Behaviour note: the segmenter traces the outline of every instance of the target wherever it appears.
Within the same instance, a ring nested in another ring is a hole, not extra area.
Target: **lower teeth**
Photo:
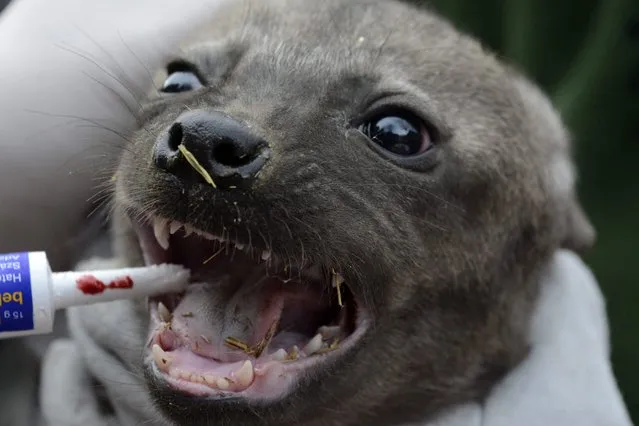
[[[317,352],[317,351],[321,349],[323,342],[323,338],[321,334],[317,334],[304,348],[303,350],[306,355],[311,355]]]
[[[171,369],[173,358],[171,354],[166,352],[156,343],[152,349],[152,355],[155,363],[162,372],[166,373],[175,378],[184,380],[198,384],[204,384],[211,388],[221,390],[229,390],[232,386],[234,391],[240,391],[249,387],[253,382],[255,375],[253,364],[250,360],[246,360],[239,369],[231,373],[231,377],[218,377],[211,375],[203,375],[177,369]]]
[[[172,367],[174,357],[170,352],[166,352],[159,344],[153,344],[152,349],[152,357],[159,370],[177,379],[185,380],[193,383],[205,385],[213,389],[225,391],[229,390],[237,392],[248,388],[252,383],[256,373],[253,364],[250,360],[246,360],[239,369],[231,373],[230,377],[218,377],[211,375],[203,375],[178,369]],[[315,335],[306,345],[301,352],[297,346],[293,346],[288,352],[282,347],[267,357],[270,361],[287,362],[295,361],[303,357],[328,353],[338,348],[338,340],[336,336],[339,332],[339,327],[325,327],[319,329],[325,332],[331,336],[327,336],[320,332]],[[331,344],[324,340],[325,338],[333,339]]]
[[[276,361],[282,361],[286,360],[288,356],[288,352],[285,349],[281,348],[271,355],[271,359],[275,360]]]
[[[160,370],[167,372],[169,369],[173,360],[173,357],[167,353],[156,343],[152,348],[152,352],[153,358],[156,364]]]

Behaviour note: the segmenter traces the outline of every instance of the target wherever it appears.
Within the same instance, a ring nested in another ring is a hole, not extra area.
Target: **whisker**
[[[143,107],[139,104],[139,109],[135,110],[120,93],[113,88],[109,86],[103,82],[99,81],[96,77],[94,77],[87,72],[83,72],[84,75],[93,81],[101,86],[112,94],[118,99],[119,99],[124,106],[134,118],[139,127],[141,124],[139,117],[140,113]]]
[[[130,47],[125,41],[120,32],[118,30],[118,34],[120,39],[129,52],[145,70],[149,78],[149,80],[153,86],[156,91],[157,91],[161,90],[156,86],[154,79],[154,78],[150,70],[146,65],[139,57]]]
[[[88,61],[93,64],[97,67],[108,76],[121,85],[124,89],[128,91],[136,101],[140,108],[142,107],[139,99],[135,95],[135,91],[103,66],[95,59],[91,57],[87,54],[74,50],[70,47],[65,46],[60,44],[56,44],[57,47],[70,53],[78,56]]]

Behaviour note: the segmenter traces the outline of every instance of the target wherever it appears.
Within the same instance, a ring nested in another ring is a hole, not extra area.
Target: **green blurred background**
[[[477,37],[506,60],[518,66],[551,95],[573,134],[580,175],[579,191],[585,208],[598,232],[597,246],[585,257],[597,276],[607,298],[611,328],[613,365],[626,402],[634,422],[639,423],[639,373],[635,363],[639,357],[639,252],[635,247],[639,234],[639,0],[432,0],[423,2],[450,19],[461,29]]]

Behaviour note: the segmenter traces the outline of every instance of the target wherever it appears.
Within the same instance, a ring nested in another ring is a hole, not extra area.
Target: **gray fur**
[[[236,1],[215,14],[207,26],[196,32],[176,57],[194,62],[211,87],[202,93],[150,99],[143,118],[144,126],[121,159],[115,191],[116,213],[149,211],[213,231],[225,226],[232,235],[264,235],[264,244],[294,262],[310,261],[341,269],[357,298],[374,315],[375,326],[357,348],[328,371],[320,371],[286,400],[267,407],[229,406],[205,401],[194,405],[171,397],[148,384],[160,410],[181,425],[199,425],[214,417],[218,424],[267,425],[389,425],[421,421],[454,404],[482,399],[496,381],[527,355],[530,312],[538,290],[539,274],[553,252],[561,247],[583,249],[592,244],[593,232],[575,198],[569,139],[556,112],[544,96],[520,74],[506,66],[474,40],[457,32],[448,22],[429,12],[392,0],[296,0]],[[206,186],[182,195],[153,164],[149,155],[156,137],[185,109],[218,110],[248,123],[272,147],[273,155],[250,194],[220,193]],[[377,104],[406,105],[422,114],[438,131],[437,147],[431,159],[437,166],[426,171],[406,170],[374,152],[352,124],[375,98]],[[120,254],[139,264],[139,253],[130,237],[119,240]],[[139,348],[128,348],[126,363],[141,366],[145,335],[140,331]],[[236,214],[235,201],[246,219],[238,226],[229,219]],[[116,236],[126,235],[126,219],[119,216]],[[145,314],[141,309],[135,329],[144,330]]]

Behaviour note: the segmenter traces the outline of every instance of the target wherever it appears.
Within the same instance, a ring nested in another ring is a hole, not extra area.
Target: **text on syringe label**
[[[14,254],[0,255],[0,332],[32,330],[34,326],[33,309],[31,286],[31,277],[28,253],[18,253]]]

